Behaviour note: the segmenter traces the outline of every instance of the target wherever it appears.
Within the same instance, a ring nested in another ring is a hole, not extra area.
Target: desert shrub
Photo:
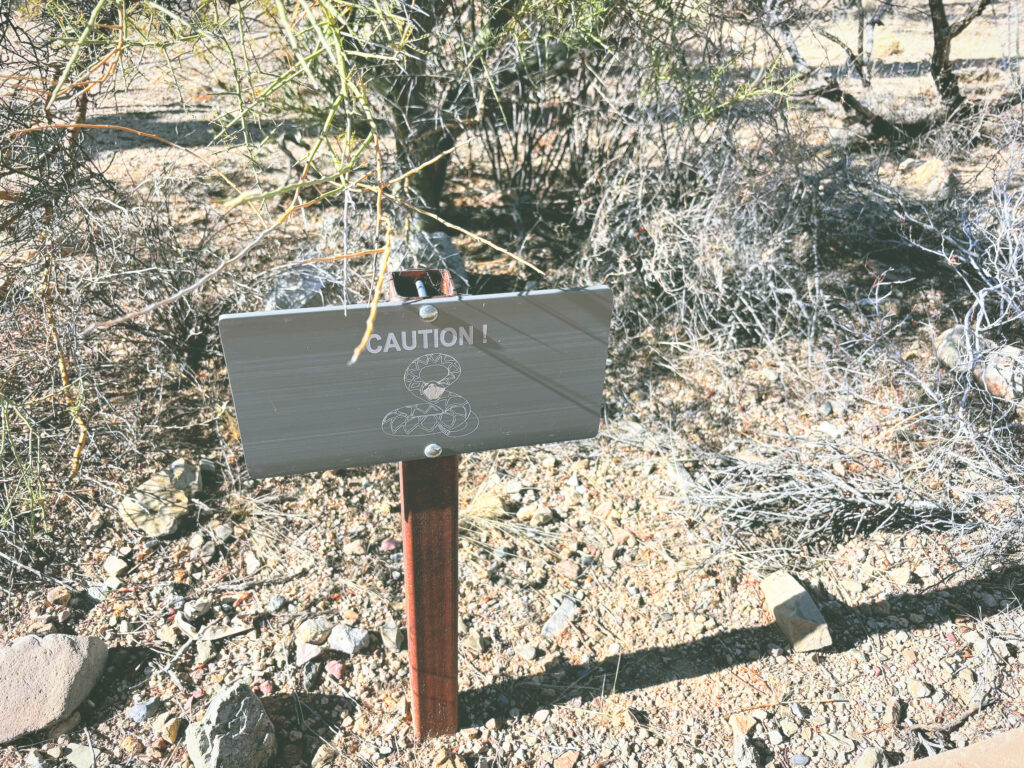
[[[790,198],[797,179],[778,176],[759,189],[764,177],[718,136],[710,142],[713,148],[688,145],[674,136],[666,142],[661,157],[653,163],[639,156],[622,163],[604,189],[590,216],[591,225],[582,266],[589,279],[610,282],[616,289],[622,326],[630,335],[652,328],[692,347],[699,344],[729,347],[752,342],[765,343],[798,318],[798,323],[811,323],[801,274],[810,255],[800,231],[800,211]],[[644,136],[640,144],[655,137]]]

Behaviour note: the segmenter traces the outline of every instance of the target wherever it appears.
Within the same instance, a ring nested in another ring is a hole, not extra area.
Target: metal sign
[[[605,286],[574,289],[428,299],[379,305],[370,341],[356,364],[347,365],[364,332],[370,307],[362,305],[224,315],[220,320],[220,329],[247,467],[253,478],[300,473],[591,437],[597,434],[611,313],[611,293]]]

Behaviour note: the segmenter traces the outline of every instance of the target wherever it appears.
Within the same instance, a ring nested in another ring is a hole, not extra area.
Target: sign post
[[[413,726],[417,739],[455,732],[458,726],[457,600],[458,596],[458,461],[461,453],[594,437],[598,432],[611,312],[611,292],[604,287],[456,297],[450,273],[443,270],[415,270],[391,273],[388,302],[379,304],[365,351],[356,365],[347,365],[352,351],[360,342],[373,308],[363,305],[223,315],[220,329],[247,468],[254,478],[399,462]]]
[[[399,462],[399,469],[409,662],[413,729],[417,740],[458,731],[458,649],[457,626],[458,580],[458,455]],[[418,270],[392,274],[389,289],[391,301],[454,294],[453,282],[448,272]],[[410,282],[418,288],[414,296],[402,296],[401,292]],[[441,292],[434,288],[440,282]]]

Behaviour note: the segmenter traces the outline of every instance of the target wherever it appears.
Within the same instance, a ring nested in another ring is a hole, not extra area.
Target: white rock
[[[832,644],[830,633],[824,618],[808,592],[789,574],[783,571],[777,571],[762,580],[761,587],[767,606],[772,612],[780,629],[790,641],[795,651],[804,652],[817,650],[828,647]]]
[[[325,643],[335,624],[329,618],[322,616],[303,621],[297,628],[295,634],[297,642],[301,642],[316,645],[321,645]]]
[[[129,567],[129,563],[117,556],[111,555],[105,561],[103,565],[104,570],[110,577],[118,577],[123,576]]]
[[[369,646],[370,640],[369,633],[365,630],[339,624],[333,628],[327,641],[328,646],[333,650],[353,655]]]
[[[888,768],[888,761],[883,752],[874,748],[867,748],[859,757],[854,764],[854,768]]]
[[[910,679],[908,682],[908,690],[914,697],[919,699],[928,697],[932,695],[933,691],[932,687],[928,684],[922,681],[915,679]]]

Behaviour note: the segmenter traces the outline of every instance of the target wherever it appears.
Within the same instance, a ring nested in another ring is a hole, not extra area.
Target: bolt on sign
[[[407,610],[414,728],[420,737],[453,732],[457,727],[457,460],[461,453],[588,438],[598,433],[612,304],[607,286],[470,296],[452,296],[450,275],[440,270],[413,270],[391,275],[391,302],[379,303],[365,350],[353,366],[348,363],[364,334],[372,307],[361,305],[223,315],[220,330],[247,468],[254,478],[396,462],[400,463]]]

